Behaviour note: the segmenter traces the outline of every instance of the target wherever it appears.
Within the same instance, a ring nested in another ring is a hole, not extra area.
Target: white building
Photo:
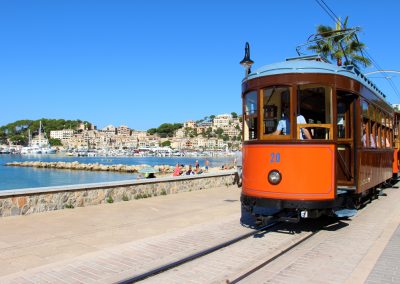
[[[62,130],[54,130],[50,131],[50,138],[63,140],[68,139],[72,137],[74,132],[70,129],[64,129]]]
[[[103,132],[114,135],[115,133],[116,135],[116,127],[113,126],[113,125],[109,125],[107,126],[102,129],[101,128],[102,132]]]
[[[126,136],[130,136],[131,134],[131,129],[128,127],[124,125],[122,125],[117,128],[117,135]]]
[[[176,138],[183,138],[185,137],[185,133],[183,128],[179,128],[181,129],[176,130],[175,135]]]
[[[213,121],[213,126],[216,128],[221,128],[229,125],[232,120],[232,115],[230,114],[221,114],[216,116]]]

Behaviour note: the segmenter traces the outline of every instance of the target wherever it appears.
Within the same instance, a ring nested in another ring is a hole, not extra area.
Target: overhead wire
[[[400,93],[398,89],[394,83],[391,76],[388,76],[384,71],[379,65],[366,50],[360,50],[362,56],[365,57],[364,54],[369,58],[371,62],[375,67],[375,68],[383,74],[385,79],[386,79],[396,94],[396,95],[400,96]],[[334,22],[340,24],[340,28],[342,26],[342,22],[341,21],[333,11],[325,2],[324,0],[315,0],[319,6],[323,9]],[[355,33],[355,38],[358,43],[359,43],[357,35]]]
[[[337,18],[335,14],[331,11],[329,7],[328,8],[324,7],[327,6],[326,3],[321,0],[316,0],[315,0],[319,6],[323,9],[334,22],[337,22]],[[324,3],[322,4],[321,2],[320,2],[321,1]]]
[[[396,95],[400,96],[400,93],[398,89],[392,79],[384,70],[384,69],[379,66],[379,65],[366,50],[365,53],[369,59],[370,59],[373,64],[377,69],[379,71],[385,76],[385,78],[396,94]]]

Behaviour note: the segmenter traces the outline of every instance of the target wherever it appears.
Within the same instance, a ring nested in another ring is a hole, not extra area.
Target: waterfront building
[[[111,135],[115,135],[117,132],[116,126],[115,128],[113,125],[109,125],[101,129],[102,132],[107,133]]]
[[[64,140],[69,139],[73,136],[74,132],[72,129],[65,129],[61,130],[54,130],[50,131],[50,138],[55,139]]]
[[[131,129],[124,125],[122,125],[117,128],[116,133],[117,135],[126,136],[131,136],[131,131],[132,133]]]
[[[196,122],[192,120],[188,121],[186,121],[183,126],[185,128],[195,128],[196,126]]]
[[[210,120],[205,120],[203,121],[198,124],[197,123],[197,127],[199,127],[206,128],[211,127],[213,126],[213,122]]]
[[[181,129],[176,130],[175,135],[176,138],[183,138],[185,137],[185,133],[184,128],[179,128]]]
[[[203,121],[197,125],[195,121],[191,120],[184,123],[183,127],[174,132],[174,137],[162,139],[157,135],[150,135],[145,131],[132,130],[127,126],[123,125],[116,127],[109,125],[99,130],[93,127],[88,128],[82,123],[79,131],[67,130],[51,131],[50,136],[52,138],[60,139],[65,147],[71,148],[102,149],[126,149],[149,148],[158,147],[164,141],[171,141],[171,148],[179,150],[226,149],[228,142],[212,137],[208,138],[203,136],[210,128],[214,131],[219,128],[223,129],[223,134],[228,136],[231,140],[230,145],[234,146],[236,139],[241,133],[241,126],[238,118],[234,118],[229,114],[216,115],[214,121],[209,120]]]
[[[224,132],[224,134],[228,135],[231,138],[236,137],[241,133],[241,129],[235,128],[237,127],[232,124],[230,125],[229,125],[222,127],[222,128]]]
[[[49,142],[47,138],[42,136],[40,137],[38,136],[40,135],[33,137],[31,141],[31,146],[36,147],[41,147],[48,146],[49,144]]]
[[[232,115],[230,114],[220,114],[215,117],[213,121],[213,126],[215,129],[219,128],[223,128],[224,126],[228,126],[232,121]]]

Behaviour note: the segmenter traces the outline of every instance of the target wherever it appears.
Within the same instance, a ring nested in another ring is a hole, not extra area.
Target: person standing
[[[209,162],[207,158],[205,161],[205,172],[208,172],[209,166]]]
[[[235,180],[239,188],[242,184],[242,146],[240,146],[238,151],[236,151],[235,155],[235,159],[234,163],[236,167],[237,172],[236,175]]]

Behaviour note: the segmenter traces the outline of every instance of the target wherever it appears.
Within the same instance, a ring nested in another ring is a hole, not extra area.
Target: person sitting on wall
[[[189,168],[187,172],[186,171],[186,175],[194,175],[195,174],[193,170],[192,171],[192,167],[193,166],[189,165]]]
[[[179,165],[180,164],[176,164],[173,174],[173,176],[180,176],[182,174],[181,169]]]

